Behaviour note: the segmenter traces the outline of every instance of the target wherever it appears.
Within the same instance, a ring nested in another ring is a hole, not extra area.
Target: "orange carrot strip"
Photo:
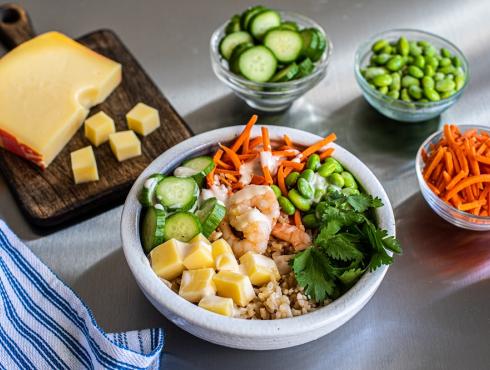
[[[442,147],[438,149],[437,153],[432,161],[425,171],[424,177],[426,180],[429,179],[432,173],[436,168],[444,155],[445,149]]]
[[[475,199],[471,186],[469,186],[463,189],[462,190],[465,195],[466,200],[470,201],[471,202],[475,200]]]
[[[273,184],[273,180],[271,175],[270,172],[269,168],[267,166],[263,166],[262,169],[266,183],[270,185]]]
[[[231,149],[221,144],[220,145],[221,149],[226,153],[232,162],[235,168],[235,169],[239,170],[240,166],[241,166],[241,162],[236,153]]]
[[[232,166],[226,163],[220,159],[219,158],[216,162],[216,165],[224,168],[225,169],[231,169],[232,167]]]
[[[243,131],[242,132],[238,137],[230,149],[234,152],[237,152],[244,142],[247,136],[250,132],[254,124],[257,122],[258,116],[254,114],[247,123]]]
[[[274,156],[285,157],[294,157],[298,154],[297,151],[293,150],[281,150],[279,151],[272,151],[272,155]]]
[[[224,176],[220,176],[220,182],[224,183],[227,186],[231,188],[232,186],[232,185]]]
[[[234,175],[233,174],[225,173],[224,176],[228,179],[234,182],[238,182],[238,178]]]
[[[454,188],[458,182],[462,180],[466,175],[464,172],[465,171],[460,171],[446,186],[446,190],[448,190],[448,191]]]
[[[269,133],[267,127],[262,127],[261,130],[263,142],[263,145],[264,151],[271,151],[270,141],[269,137]]]
[[[477,154],[476,159],[477,161],[485,164],[490,164],[490,158],[484,156],[478,155]]]
[[[246,154],[239,154],[237,155],[240,160],[249,161],[247,160],[255,159],[258,155],[258,153],[248,153]]]
[[[443,163],[439,163],[433,173],[431,177],[431,179],[436,180],[434,181],[439,181],[441,178],[442,171],[443,165]]]
[[[251,184],[260,185],[265,184],[266,182],[265,178],[263,176],[257,175],[253,175],[251,180]]]
[[[287,134],[286,133],[283,137],[285,144],[290,147],[294,147],[294,146],[291,140]]]
[[[285,184],[285,180],[284,169],[282,165],[280,165],[278,169],[277,176],[277,183],[279,188],[284,196],[287,196],[287,189]]]
[[[322,148],[329,143],[333,141],[337,138],[334,132],[328,135],[328,136],[312,145],[304,150],[301,154],[301,160],[305,160],[312,154],[318,151]]]
[[[479,176],[474,176],[468,177],[462,180],[453,188],[446,194],[444,198],[447,200],[451,199],[455,194],[464,189],[469,187],[470,185],[482,182],[486,182],[484,183],[490,182],[490,175],[477,175]]]
[[[452,160],[453,158],[453,163],[454,171],[455,173],[459,173],[461,170],[461,168],[457,157],[454,151],[451,147],[448,147],[448,150],[451,154]]]
[[[286,169],[285,167],[283,171],[284,173],[284,177],[286,178],[293,170],[294,169],[290,167],[286,167]]]
[[[258,136],[251,140],[249,145],[250,147],[251,150],[263,142],[262,137],[263,136]]]
[[[487,148],[486,142],[487,143],[486,141],[484,144],[483,142],[482,146],[481,144],[476,153],[477,155],[481,155]]]
[[[435,186],[430,183],[427,183],[428,187],[437,195],[441,194],[440,193],[440,192]]]
[[[462,170],[463,171],[467,174],[469,174],[469,170],[467,158],[464,155],[461,149],[457,148],[456,149],[456,154]]]
[[[235,170],[228,170],[226,169],[216,168],[215,172],[218,173],[227,174],[236,175],[240,175],[240,172]]]
[[[422,148],[421,153],[422,158],[424,163],[427,163],[428,159],[428,155],[426,149],[424,148]]]
[[[300,163],[291,161],[282,161],[282,165],[286,167],[290,167],[292,168],[300,171],[303,170],[304,166],[304,163]]]
[[[453,160],[451,152],[447,151],[446,151],[444,155],[445,164],[447,173],[451,176],[453,173],[454,169]]]
[[[459,207],[460,204],[463,203],[463,202],[460,196],[456,194],[452,199],[453,202],[456,207]]]
[[[445,169],[442,173],[444,180],[446,183],[447,184],[451,181],[451,177],[447,171]]]
[[[335,149],[333,148],[329,148],[324,151],[325,152],[320,153],[320,160],[322,160],[326,158],[331,156]]]
[[[451,126],[446,124],[444,127],[443,132],[444,130],[444,136],[448,142],[449,146],[450,146],[455,150],[457,146],[457,144],[455,141],[451,127]]]
[[[206,175],[206,181],[209,187],[213,185],[214,183],[214,175],[216,167],[212,169],[208,175]],[[219,149],[218,149],[214,155],[213,158],[213,162],[215,163],[215,167],[221,158],[223,154],[223,150]]]
[[[467,131],[462,135],[466,138],[469,138],[474,136],[477,132],[477,130],[476,129],[472,129]]]
[[[463,203],[458,206],[458,209],[462,211],[466,211],[483,206],[486,202],[485,200],[477,200],[467,203]]]
[[[301,218],[300,211],[297,209],[296,208],[294,215],[294,222],[296,226],[297,227],[301,229],[303,228],[303,226]]]

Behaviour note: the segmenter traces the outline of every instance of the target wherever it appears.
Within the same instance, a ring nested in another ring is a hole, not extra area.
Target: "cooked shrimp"
[[[261,254],[265,252],[272,229],[276,223],[280,213],[279,206],[275,194],[269,186],[249,185],[234,194],[228,200],[226,219],[219,225],[224,238],[232,247],[235,254],[238,257],[249,251],[253,251]],[[242,233],[242,238],[239,238],[231,228]]]
[[[301,229],[294,225],[283,223],[278,223],[273,227],[272,231],[272,235],[277,238],[290,243],[294,248],[297,251],[305,249],[311,245],[312,243],[310,235]]]

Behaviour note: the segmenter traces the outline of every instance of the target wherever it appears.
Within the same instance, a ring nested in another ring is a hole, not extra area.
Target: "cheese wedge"
[[[46,168],[80,127],[89,112],[89,108],[104,101],[122,80],[121,65],[93,51],[59,32],[49,32],[23,43],[0,59],[0,146],[32,161],[42,168]]]

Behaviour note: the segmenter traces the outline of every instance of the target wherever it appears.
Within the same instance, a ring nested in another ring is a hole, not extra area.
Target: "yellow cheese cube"
[[[104,101],[121,81],[121,65],[93,51],[64,35],[57,32],[48,32],[23,43],[11,51],[0,59],[0,146],[32,161],[42,168],[47,167],[80,127],[87,116],[91,107]]]
[[[190,246],[189,251],[186,257],[183,262],[185,267],[190,270],[195,269],[210,268],[215,266],[214,261],[212,257],[211,246],[208,240],[200,234],[195,237],[189,242]]]
[[[234,308],[233,304],[233,300],[231,298],[227,298],[211,295],[204,297],[200,300],[198,306],[218,314],[230,317],[233,315]]]
[[[202,268],[204,269],[187,270],[183,272],[179,291],[179,295],[191,302],[199,302],[203,297],[216,294],[216,287],[213,278],[215,275],[214,269],[210,268]]]
[[[220,271],[225,270],[237,272],[239,272],[239,268],[238,263],[233,253],[225,253],[218,255],[215,260],[215,264],[216,270]]]
[[[160,121],[159,114],[157,110],[145,104],[140,102],[127,113],[126,116],[128,127],[136,132],[141,135],[145,136],[149,134],[155,130],[160,126]]]
[[[228,244],[226,240],[223,239],[219,239],[212,243],[212,250],[213,258],[216,259],[220,254],[229,253],[233,253],[231,246]]]
[[[87,147],[71,152],[71,165],[74,178],[76,184],[86,182],[99,180],[97,166],[93,150],[91,146],[87,146]]]
[[[188,244],[175,239],[171,239],[153,249],[150,253],[151,266],[156,275],[167,280],[172,280],[181,275],[184,269],[183,260],[187,252]]]
[[[224,270],[217,273],[213,279],[216,285],[218,295],[224,297],[232,298],[236,305],[245,306],[255,297],[255,293],[249,277],[245,275],[231,271]]]
[[[279,280],[280,276],[276,263],[271,258],[264,256],[260,254],[250,251],[240,257],[240,263],[244,268],[245,273],[248,275],[253,285],[260,286],[265,284],[272,280]]]
[[[109,135],[115,132],[115,125],[113,119],[106,114],[102,110],[86,120],[84,126],[84,130],[86,138],[96,147],[105,142],[109,139]]]
[[[141,144],[139,140],[133,131],[129,130],[114,133],[109,135],[109,140],[111,148],[118,161],[122,161],[131,158],[141,155]]]

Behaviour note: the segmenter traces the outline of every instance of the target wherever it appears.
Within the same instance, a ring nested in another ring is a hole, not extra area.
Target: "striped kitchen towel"
[[[0,369],[98,369],[102,368],[115,369],[131,369],[158,368],[164,341],[162,328],[111,334],[106,334],[97,324],[90,310],[71,289],[67,286],[22,243],[10,230],[6,224],[0,220]]]

